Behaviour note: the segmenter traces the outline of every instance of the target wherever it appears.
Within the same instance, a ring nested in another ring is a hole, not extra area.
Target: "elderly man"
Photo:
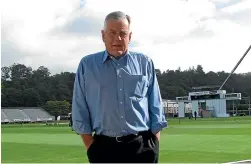
[[[154,163],[158,162],[159,150],[160,131],[167,126],[161,103],[162,100],[155,72],[154,64],[150,58],[141,53],[129,51],[127,46],[131,40],[132,33],[130,27],[131,20],[129,16],[120,11],[116,11],[107,15],[102,32],[102,38],[107,50],[88,55],[82,58],[78,67],[75,79],[72,104],[72,109],[73,129],[80,135],[87,150],[87,155],[90,163],[110,163],[115,162],[120,163],[137,162]]]

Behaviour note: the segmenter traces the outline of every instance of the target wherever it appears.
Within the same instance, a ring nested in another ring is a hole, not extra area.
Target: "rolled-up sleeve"
[[[73,130],[77,132],[79,134],[92,134],[92,131],[90,115],[88,106],[86,101],[85,90],[84,65],[84,57],[79,64],[76,74],[74,84],[73,94],[72,103],[72,115],[73,127],[72,125]]]
[[[154,133],[156,133],[160,131],[164,128],[167,127],[167,121],[166,121],[164,112],[162,104],[162,99],[159,87],[158,81],[156,75],[155,68],[153,63],[151,59],[149,66],[150,64],[150,71],[149,71],[151,76],[150,80],[149,91],[149,111],[151,122],[151,131]]]

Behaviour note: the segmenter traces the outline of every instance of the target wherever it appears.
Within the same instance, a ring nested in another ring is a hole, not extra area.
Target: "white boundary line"
[[[250,163],[251,164],[251,159],[247,160],[245,160],[232,162],[224,163],[225,164],[234,164],[241,163],[245,163],[249,164]]]

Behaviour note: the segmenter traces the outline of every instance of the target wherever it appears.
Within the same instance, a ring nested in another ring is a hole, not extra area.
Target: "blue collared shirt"
[[[151,59],[144,54],[128,51],[125,55],[118,59],[116,59],[108,55],[107,51],[103,51],[94,54],[88,55],[82,58],[77,70],[75,78],[72,105],[72,109],[73,129],[79,134],[91,134],[94,132],[97,134],[102,134],[108,136],[119,136],[138,133],[140,131],[150,130],[154,133],[160,131],[168,125],[164,115],[162,104],[162,100],[157,79],[156,77],[154,65]]]

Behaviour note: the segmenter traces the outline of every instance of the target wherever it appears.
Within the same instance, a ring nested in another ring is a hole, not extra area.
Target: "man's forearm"
[[[93,138],[91,134],[82,134],[80,135],[84,144],[86,148],[87,150],[93,142]]]

